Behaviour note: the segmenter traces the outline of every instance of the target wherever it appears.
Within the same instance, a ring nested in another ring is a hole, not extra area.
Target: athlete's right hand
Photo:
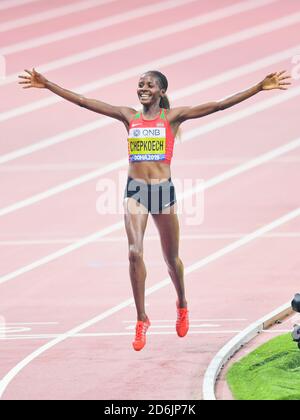
[[[41,74],[35,71],[34,67],[32,71],[27,70],[23,70],[29,75],[19,75],[18,77],[22,79],[24,79],[24,81],[20,81],[19,84],[22,84],[26,85],[22,87],[25,89],[28,88],[46,88],[46,83],[48,80]]]

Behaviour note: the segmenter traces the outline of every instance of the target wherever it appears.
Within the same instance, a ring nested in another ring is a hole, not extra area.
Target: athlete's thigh
[[[166,259],[177,257],[179,250],[179,239],[180,235],[179,222],[178,217],[176,213],[171,213],[167,214],[152,214],[155,223],[158,229],[160,236],[161,244],[164,255]]]
[[[126,231],[129,245],[131,246],[133,245],[138,248],[142,248],[143,240],[146,228],[149,215],[148,211],[144,208],[140,208],[144,206],[139,206],[135,199],[130,198],[124,200],[124,207],[125,213],[124,215]]]

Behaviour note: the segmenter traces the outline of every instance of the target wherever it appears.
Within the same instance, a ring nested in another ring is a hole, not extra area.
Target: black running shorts
[[[176,202],[176,196],[175,187],[171,179],[162,183],[152,184],[148,184],[140,180],[134,179],[129,177],[127,183],[124,198],[132,198],[142,205],[152,214],[160,214],[165,210],[173,206]]]

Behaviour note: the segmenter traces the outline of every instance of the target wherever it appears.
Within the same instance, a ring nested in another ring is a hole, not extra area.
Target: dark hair
[[[166,92],[168,88],[168,81],[165,75],[159,71],[155,71],[151,70],[153,71],[148,71],[146,74],[150,75],[156,78],[158,81],[160,88],[164,90]],[[161,97],[159,107],[165,109],[169,109],[171,108],[170,103],[168,96],[165,94]],[[176,138],[177,137],[181,142],[181,128],[179,128],[177,132]]]
[[[157,79],[161,89],[162,89],[166,92],[168,88],[168,81],[165,75],[158,71],[149,71],[145,74],[147,74],[151,75]],[[161,97],[160,104],[159,104],[161,108],[168,109],[170,109],[170,102],[167,95],[163,95],[165,96]]]

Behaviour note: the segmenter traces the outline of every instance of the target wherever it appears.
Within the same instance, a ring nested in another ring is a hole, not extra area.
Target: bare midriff
[[[129,164],[128,176],[134,179],[144,180],[148,184],[152,184],[161,183],[166,181],[171,178],[171,174],[170,165],[165,163],[159,162],[135,162]]]

